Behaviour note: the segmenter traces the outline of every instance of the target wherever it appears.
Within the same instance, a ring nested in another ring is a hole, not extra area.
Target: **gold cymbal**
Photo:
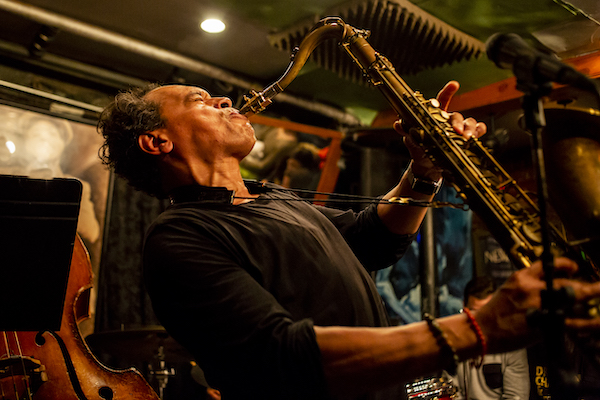
[[[597,241],[600,230],[600,164],[600,111],[595,109],[554,104],[545,106],[546,126],[543,132],[544,154],[547,179],[550,201],[570,235],[570,240],[593,240],[594,242],[583,246],[587,254],[596,264],[600,264],[600,248]]]
[[[543,106],[546,119],[546,125],[545,129],[546,133],[555,136],[562,138],[575,137],[587,137],[595,139],[600,139],[600,110],[586,107],[580,107],[572,105],[562,105],[555,103],[549,103]]]

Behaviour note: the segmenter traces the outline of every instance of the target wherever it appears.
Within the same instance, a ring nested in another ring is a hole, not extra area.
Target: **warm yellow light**
[[[225,29],[225,25],[221,20],[215,19],[205,19],[200,25],[201,28],[205,31],[209,33],[217,33],[221,32]]]

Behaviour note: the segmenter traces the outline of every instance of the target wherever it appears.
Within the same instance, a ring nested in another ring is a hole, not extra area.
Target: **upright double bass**
[[[89,255],[79,236],[76,235],[66,290],[62,319],[59,331],[2,331],[0,341],[0,399],[71,400],[159,400],[157,394],[138,371],[133,368],[122,370],[111,369],[101,364],[91,352],[82,337],[77,323],[88,317],[88,293],[92,286],[92,273]]]

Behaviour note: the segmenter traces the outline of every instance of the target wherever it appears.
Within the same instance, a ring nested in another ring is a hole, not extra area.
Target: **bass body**
[[[88,253],[80,238],[76,236],[68,279],[60,330],[35,332],[23,331],[4,331],[0,340],[0,393],[3,400],[31,399],[38,400],[159,400],[157,394],[136,369],[116,370],[104,366],[90,351],[82,337],[77,323],[88,317],[88,293],[92,286],[92,271]]]

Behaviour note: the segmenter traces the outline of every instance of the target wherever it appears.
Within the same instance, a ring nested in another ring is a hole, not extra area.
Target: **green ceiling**
[[[269,44],[265,34],[285,30],[309,19],[317,20],[347,6],[349,0],[222,0],[218,3],[207,0],[172,0],[169,4],[158,2],[140,12],[136,1],[108,0],[100,6],[97,2],[72,0],[26,0],[33,6],[139,40],[145,43],[199,60],[222,71],[234,73],[266,86],[284,72],[288,58]],[[536,45],[533,33],[570,23],[576,28],[558,30],[554,37],[564,41],[579,34],[589,41],[590,35],[577,27],[578,21],[589,26],[591,20],[571,11],[557,0],[409,0],[414,4],[451,26],[483,42],[495,32],[514,32]],[[48,44],[46,56],[58,55],[66,60],[94,66],[140,80],[164,81],[174,79],[205,85],[211,78],[165,58],[147,57],[109,43],[83,37],[77,32],[63,30]],[[306,100],[341,107],[360,118],[364,124],[369,124],[378,111],[390,108],[377,90],[339,78],[335,73],[316,67],[310,60],[286,90],[291,95]],[[467,92],[512,76],[512,71],[499,69],[484,56],[403,77],[412,88],[431,98],[450,78],[461,82],[461,92]],[[36,66],[45,60],[24,56],[39,26],[26,18],[16,17],[9,12],[0,12],[0,42],[19,59]],[[229,36],[211,38],[197,31],[197,15],[213,12],[230,20]],[[568,0],[575,3],[597,8],[597,0]],[[387,0],[370,0],[385,7]],[[358,0],[355,4],[364,4],[368,0]],[[60,65],[51,67],[64,72]],[[242,96],[236,90],[231,95]],[[110,79],[106,88],[112,88]],[[356,27],[370,29],[368,25]],[[102,84],[102,75],[97,80]],[[590,28],[597,29],[597,23]]]
[[[523,36],[527,41],[535,42],[530,33],[562,23],[567,20],[579,18],[560,4],[551,0],[412,0],[411,2],[443,21],[484,42],[495,32],[513,32]],[[365,123],[369,123],[379,109],[386,108],[387,104],[381,95],[375,89],[365,91],[363,87],[348,82],[341,85],[334,73],[317,68],[312,68],[309,61],[302,72],[289,87],[289,91],[302,95],[313,96],[320,101],[343,105],[349,111],[359,116]],[[415,76],[402,76],[413,89],[421,91],[427,96],[432,97],[450,79],[459,80],[462,92],[470,91],[512,76],[512,71],[499,69],[483,55],[478,59],[465,61],[440,68],[424,71]],[[276,28],[284,28],[299,20],[301,16],[321,15],[340,1],[307,1],[290,3],[286,13],[272,13],[272,1],[262,0],[253,2],[238,12],[249,16],[258,23],[263,23]]]
[[[550,0],[465,0],[410,0],[414,4],[451,25],[483,41],[495,32],[513,32],[519,34],[527,34],[561,22],[568,18],[573,18],[574,15],[557,2]]]

